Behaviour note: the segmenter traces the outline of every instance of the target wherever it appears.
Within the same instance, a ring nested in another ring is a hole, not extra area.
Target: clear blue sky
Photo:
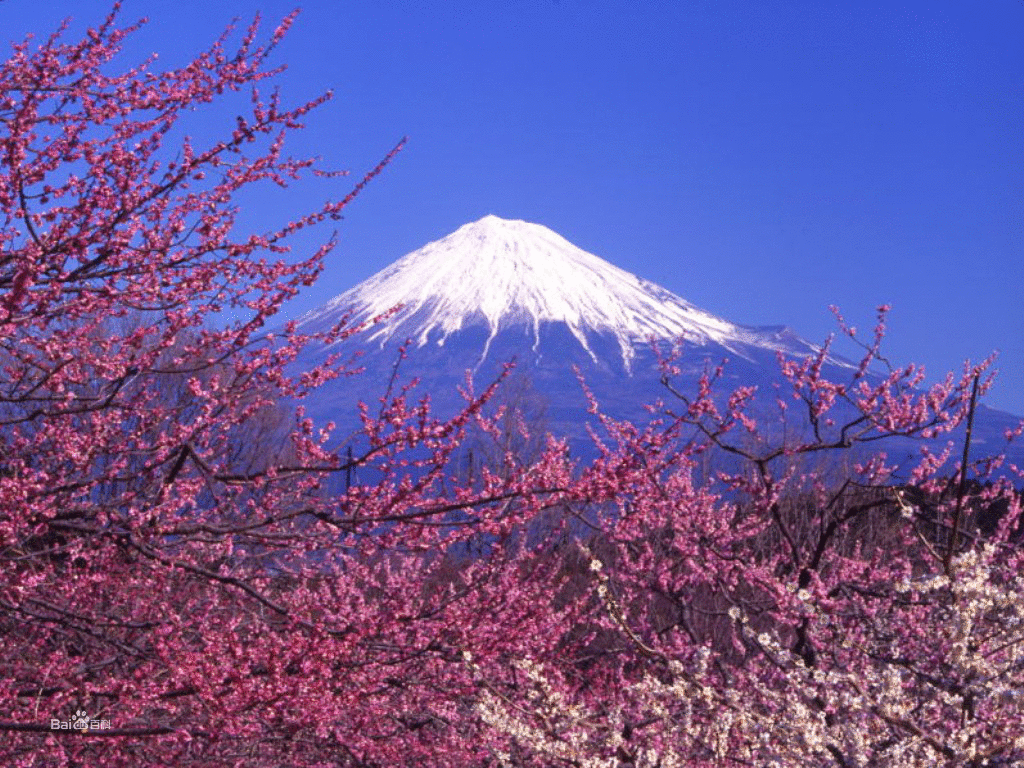
[[[419,246],[487,213],[545,223],[583,248],[661,284],[717,315],[742,324],[787,323],[808,340],[819,341],[834,328],[826,305],[837,304],[859,325],[869,329],[876,304],[892,303],[890,353],[895,362],[922,361],[933,376],[999,348],[1001,379],[988,404],[1024,415],[1024,0],[953,2],[752,1],[701,3],[655,0],[313,0],[304,3],[295,29],[276,54],[290,68],[279,81],[286,99],[299,100],[332,88],[336,99],[309,120],[310,128],[294,147],[361,176],[404,134],[411,142],[393,166],[348,211],[325,279],[295,304],[295,312],[317,305]],[[124,19],[148,16],[151,24],[134,39],[127,63],[156,50],[165,64],[181,63],[211,40],[233,17],[279,19],[296,5],[295,0],[126,0]],[[95,0],[3,0],[0,5],[0,39],[47,32],[65,15],[94,23],[109,5]],[[301,188],[284,199],[269,189],[250,201],[254,222],[345,189]]]

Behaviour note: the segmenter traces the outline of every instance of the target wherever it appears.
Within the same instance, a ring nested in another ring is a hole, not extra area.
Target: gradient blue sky
[[[588,251],[662,285],[715,314],[743,324],[788,324],[808,340],[819,341],[835,328],[826,306],[837,303],[855,324],[870,329],[876,304],[892,303],[889,355],[895,362],[922,361],[933,376],[999,349],[1001,378],[987,403],[1024,415],[1024,37],[1024,1],[954,2],[665,2],[661,0],[338,0],[310,0],[275,58],[289,67],[279,81],[285,98],[297,101],[332,88],[336,99],[312,117],[294,151],[321,154],[329,165],[363,174],[404,134],[411,142],[393,166],[351,207],[340,227],[341,242],[323,279],[292,306],[294,314],[317,305],[414,249],[488,213],[545,224]],[[150,17],[150,24],[133,39],[125,63],[157,50],[162,64],[180,64],[203,47],[234,17],[275,21],[295,7],[295,0],[126,0],[123,18]],[[0,43],[50,31],[61,18],[95,23],[110,5],[104,1],[3,0],[0,4]],[[297,187],[284,198],[268,189],[247,201],[256,223],[348,188]]]

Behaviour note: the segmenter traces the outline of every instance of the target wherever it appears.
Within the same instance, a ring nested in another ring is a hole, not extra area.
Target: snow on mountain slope
[[[365,341],[381,344],[411,337],[418,346],[443,345],[450,335],[473,325],[485,324],[488,334],[480,359],[486,358],[491,342],[501,329],[519,325],[532,326],[533,350],[540,344],[542,323],[562,323],[595,362],[594,335],[616,339],[625,370],[629,372],[637,348],[652,339],[684,339],[692,345],[716,343],[734,352],[746,345],[807,354],[812,348],[787,334],[738,326],[707,313],[674,294],[580,249],[545,226],[489,215],[409,254],[301,320],[315,327],[351,310],[355,322],[366,321],[402,304],[400,312],[370,329]]]
[[[570,438],[575,449],[584,452],[593,448],[587,426],[591,415],[574,371],[579,371],[606,415],[642,424],[649,415],[646,405],[667,398],[657,354],[648,342],[685,340],[677,362],[679,391],[692,392],[699,375],[727,360],[715,395],[724,403],[735,386],[756,387],[750,410],[769,435],[793,434],[806,427],[795,408],[788,423],[779,422],[778,398],[791,399],[789,382],[781,375],[775,353],[804,357],[818,350],[784,326],[753,328],[727,322],[698,308],[669,291],[579,249],[544,226],[488,216],[406,256],[299,321],[302,331],[324,330],[351,312],[350,322],[365,322],[401,305],[395,314],[344,341],[340,351],[357,354],[364,376],[337,378],[316,392],[308,403],[311,415],[338,423],[346,434],[359,434],[356,402],[375,402],[394,374],[399,357],[396,347],[411,338],[416,346],[401,366],[402,381],[419,381],[417,393],[429,394],[434,412],[449,418],[465,405],[459,390],[468,370],[482,382],[494,381],[508,361],[516,360],[518,380],[509,385],[509,399],[542,404],[544,430]],[[974,443],[998,445],[1007,428],[1016,427],[1017,419],[981,407],[974,426]],[[825,373],[835,381],[846,381],[856,365],[830,355]],[[919,442],[910,439],[887,443],[891,456],[917,457]],[[313,344],[296,364],[299,368],[321,362],[328,350]],[[934,443],[941,450],[949,436]],[[1024,464],[1019,449],[1014,462]],[[842,413],[856,417],[848,406]]]

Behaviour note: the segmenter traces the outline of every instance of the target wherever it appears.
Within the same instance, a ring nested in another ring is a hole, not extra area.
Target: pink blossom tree
[[[664,420],[643,429],[605,419],[609,441],[592,482],[611,482],[613,503],[595,535],[579,545],[591,586],[578,588],[577,601],[592,595],[587,635],[577,631],[576,664],[538,654],[513,661],[514,673],[500,680],[480,669],[483,691],[477,710],[491,726],[511,738],[495,752],[501,762],[595,766],[1012,766],[1024,759],[1024,556],[1019,543],[1020,500],[1007,481],[968,482],[969,473],[983,477],[1001,458],[970,459],[971,423],[988,362],[920,391],[922,371],[913,366],[874,376],[884,327],[881,321],[860,365],[843,384],[823,375],[828,346],[814,359],[781,361],[791,386],[782,411],[797,403],[805,429],[776,444],[763,440],[748,412],[752,391],[739,389],[722,409],[712,397],[715,374],[707,375],[694,387],[674,381],[671,361],[665,362],[666,382],[675,396]],[[937,455],[922,441],[919,456],[903,479],[883,451],[887,439],[912,436],[935,438],[966,424],[965,443]],[[718,477],[702,485],[693,479],[703,453],[718,452]],[[848,454],[859,446],[878,446],[856,455],[843,476],[835,477],[836,458],[808,464],[818,454]],[[999,519],[984,519],[997,506]]]
[[[287,156],[286,139],[327,96],[293,107],[259,90],[276,72],[268,58],[292,21],[290,16],[261,43],[257,22],[239,34],[232,30],[179,70],[157,71],[151,62],[117,72],[119,47],[135,27],[119,27],[116,7],[104,23],[73,43],[60,31],[38,45],[26,40],[0,67],[0,631],[0,760],[6,765],[338,765],[451,764],[451,754],[475,754],[481,744],[458,706],[472,679],[458,659],[476,645],[515,643],[494,620],[503,596],[524,607],[515,614],[520,629],[540,635],[543,602],[510,582],[518,546],[511,532],[558,497],[569,476],[562,449],[552,443],[543,464],[482,473],[469,489],[445,469],[468,428],[494,429],[478,412],[493,389],[471,396],[457,418],[440,422],[404,391],[392,392],[363,414],[366,450],[350,458],[328,448],[332,428],[280,410],[346,369],[338,359],[296,374],[290,365],[310,338],[289,325],[275,340],[266,329],[284,301],[317,278],[332,241],[300,259],[289,256],[289,239],[302,229],[334,219],[397,149],[345,196],[266,233],[242,233],[238,194],[268,184],[286,186],[319,171],[312,161]],[[251,103],[220,141],[200,145],[186,135],[190,111],[235,93],[251,93]],[[330,481],[358,464],[376,481],[328,493]],[[358,330],[342,325],[314,339],[326,345]],[[236,319],[224,326],[210,321],[227,313]]]

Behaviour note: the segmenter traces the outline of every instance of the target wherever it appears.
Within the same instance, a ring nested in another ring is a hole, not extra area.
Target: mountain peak
[[[699,309],[678,296],[582,250],[545,226],[520,220],[507,220],[491,214],[465,225],[450,234],[407,255],[303,319],[306,324],[327,321],[344,311],[353,311],[355,321],[364,321],[402,304],[397,314],[369,330],[369,339],[380,344],[412,338],[417,345],[443,345],[451,334],[473,326],[485,326],[489,335],[480,360],[486,357],[490,342],[502,329],[524,325],[531,329],[536,352],[542,325],[563,323],[595,362],[592,342],[598,336],[615,338],[627,371],[637,348],[651,339],[684,340],[701,345],[713,342],[730,348],[730,342],[755,343],[751,330],[736,326]]]
[[[506,219],[493,214],[487,214],[478,220],[464,225],[466,227],[495,228],[493,229],[510,228],[515,228],[515,225],[530,224],[522,220],[514,219]],[[536,227],[541,225],[532,225]]]

